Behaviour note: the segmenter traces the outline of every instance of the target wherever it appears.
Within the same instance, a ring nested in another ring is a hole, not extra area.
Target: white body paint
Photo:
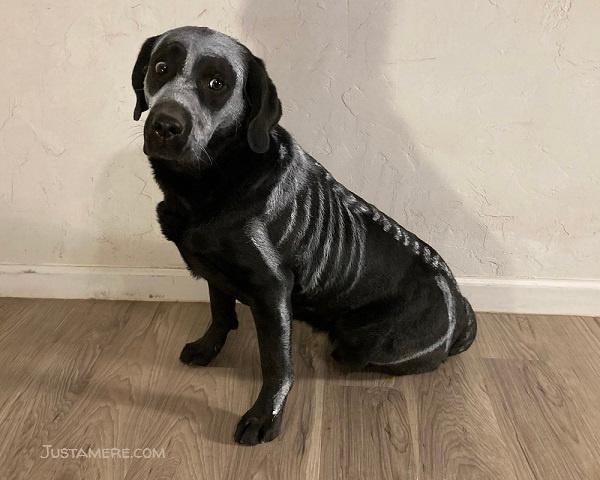
[[[447,275],[437,274],[435,280],[443,295],[448,317],[448,326],[446,332],[436,342],[421,350],[407,354],[391,362],[381,363],[371,362],[375,365],[394,365],[425,356],[441,348],[448,354],[456,327],[456,301],[449,284],[453,279],[449,269],[443,260],[432,249],[375,207],[365,202],[336,181],[318,162],[313,160],[295,143],[293,147],[293,153],[299,156],[302,161],[312,163],[324,172],[323,179],[331,185],[332,198],[347,215],[347,220],[354,226],[350,230],[355,239],[348,257],[353,260],[348,262],[344,276],[348,281],[348,285],[344,292],[350,292],[359,279],[364,266],[364,221],[374,221],[414,255],[422,258],[425,263]],[[302,202],[305,211],[303,221],[297,226],[297,211],[300,205],[295,196],[292,211],[277,246],[281,245],[293,233],[296,244],[313,230],[320,232],[324,226],[323,212],[324,196],[323,186],[318,186],[315,196],[310,189]],[[317,251],[322,255],[308,274],[307,283],[307,291],[327,285],[320,285],[321,275],[329,256],[331,237],[329,233],[332,223],[327,223],[328,234],[323,245],[317,245],[318,236],[312,236],[301,256],[306,264],[313,266],[310,261]],[[278,395],[283,401],[288,389],[284,386]],[[277,191],[269,201],[280,198],[284,192]],[[280,150],[279,154],[283,157],[291,152]],[[314,202],[318,203],[315,213],[311,211]],[[296,183],[284,187],[295,189]],[[338,255],[342,250],[338,248]]]
[[[274,395],[273,400],[273,406],[272,415],[276,415],[280,412],[286,398],[290,390],[292,384],[287,380],[280,388],[278,392]]]
[[[364,221],[368,219],[380,225],[383,230],[393,236],[396,241],[408,248],[413,255],[421,257],[425,263],[447,274],[449,282],[454,280],[449,268],[441,258],[427,244],[420,242],[417,238],[375,207],[365,202],[336,181],[334,177],[316,160],[312,159],[295,141],[293,147],[293,154],[298,156],[303,162],[311,163],[323,172],[323,177],[325,181],[331,184],[331,190],[337,195],[342,207],[347,210],[349,221],[355,226],[352,230],[355,238],[355,249],[357,249],[358,259],[354,266],[352,261],[348,264],[346,276],[354,269],[355,277],[348,290],[352,288],[359,279],[364,263],[363,253],[365,239],[362,233],[364,229]],[[320,191],[318,199],[312,198],[310,190],[304,200],[305,217],[303,223],[295,233],[297,243],[306,235],[308,229],[312,227],[312,221],[316,220],[315,231],[320,229],[322,220],[320,216],[322,207],[318,208],[316,219],[310,218],[312,202],[317,200],[321,206],[323,199]],[[291,233],[295,230],[296,210],[300,204],[296,203],[282,238],[277,241],[277,246],[281,246]],[[315,275],[313,275],[308,284],[312,288],[317,287],[320,279],[320,271],[325,262],[320,262]],[[312,249],[308,249],[302,256],[306,258],[314,255]],[[279,155],[283,157],[291,152],[280,150]]]

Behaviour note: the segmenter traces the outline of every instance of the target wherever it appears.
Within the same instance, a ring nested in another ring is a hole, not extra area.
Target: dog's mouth
[[[143,151],[146,156],[150,159],[159,161],[164,162],[169,162],[174,164],[179,163],[185,163],[189,155],[189,151],[187,148],[179,152],[172,152],[167,149],[164,149],[152,147],[148,147],[147,143],[144,141]]]
[[[187,139],[180,141],[166,141],[156,135],[150,130],[145,132],[144,136],[143,151],[146,156],[153,158],[170,161],[179,161],[184,157],[189,150],[187,143]]]
[[[144,142],[143,151],[151,163],[160,165],[165,168],[182,173],[197,174],[202,171],[208,166],[209,162],[195,154],[191,148],[186,147],[180,152],[175,153],[152,148],[148,148]]]
[[[153,158],[165,160],[175,160],[179,156],[180,152],[169,152],[169,150],[165,148],[161,148],[145,140],[143,144],[143,153],[147,156]]]

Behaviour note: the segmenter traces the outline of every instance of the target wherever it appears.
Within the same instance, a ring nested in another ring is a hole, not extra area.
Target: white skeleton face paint
[[[243,47],[234,40],[217,32],[187,27],[166,32],[154,45],[144,82],[144,94],[150,111],[148,118],[164,104],[169,102],[174,108],[184,110],[191,123],[185,143],[180,149],[191,153],[193,157],[201,157],[215,133],[233,127],[242,120],[245,109],[243,87],[246,76],[245,57]],[[150,154],[154,153],[150,144]]]

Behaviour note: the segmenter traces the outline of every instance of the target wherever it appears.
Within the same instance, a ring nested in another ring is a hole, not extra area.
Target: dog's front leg
[[[209,283],[210,305],[212,318],[209,327],[202,337],[195,341],[185,345],[180,355],[180,360],[185,364],[205,366],[216,357],[224,344],[229,331],[238,327],[238,322],[235,310],[235,298],[223,292],[213,285]]]
[[[235,434],[235,439],[238,443],[251,445],[272,440],[279,434],[284,406],[293,382],[293,371],[291,355],[291,310],[289,292],[278,291],[264,297],[252,303],[251,308],[255,322],[259,347],[263,382],[262,388],[254,405],[239,421]]]

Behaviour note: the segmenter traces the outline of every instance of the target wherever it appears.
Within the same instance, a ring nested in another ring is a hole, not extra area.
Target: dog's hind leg
[[[380,352],[386,349],[386,340],[393,325],[402,313],[398,311],[397,305],[386,301],[368,304],[345,314],[334,321],[328,336],[333,345],[332,358],[352,369],[362,369],[371,361],[375,352]]]
[[[212,321],[204,335],[195,341],[185,345],[180,355],[180,359],[184,364],[205,366],[216,357],[224,344],[230,330],[237,328],[238,322],[235,310],[235,298],[221,291],[209,283],[210,302]]]
[[[398,335],[397,331],[391,330],[385,333],[381,332],[379,328],[369,328],[356,333],[352,337],[344,336],[342,341],[338,338],[334,341],[332,357],[339,362],[353,369],[363,369],[395,375],[405,375],[422,373],[434,370],[448,358],[445,342],[436,342],[425,344],[409,335]],[[424,317],[421,321],[428,321]]]
[[[397,375],[419,373],[435,369],[447,358],[456,334],[457,307],[463,307],[459,297],[455,296],[450,284],[445,278],[437,276],[423,279],[411,289],[406,289],[395,298],[364,306],[345,315],[336,322],[333,334],[334,342],[334,358],[352,367],[366,367]]]
[[[434,371],[448,358],[444,351],[432,353],[423,358],[416,358],[396,364],[383,365],[371,364],[367,365],[366,370],[397,376],[419,374]]]
[[[460,330],[457,329],[458,333],[455,338],[449,351],[449,355],[455,355],[465,351],[471,346],[475,339],[477,334],[477,323],[476,316],[468,300],[462,297],[460,303],[462,303],[461,310],[464,314],[459,318],[457,323],[461,326]]]

